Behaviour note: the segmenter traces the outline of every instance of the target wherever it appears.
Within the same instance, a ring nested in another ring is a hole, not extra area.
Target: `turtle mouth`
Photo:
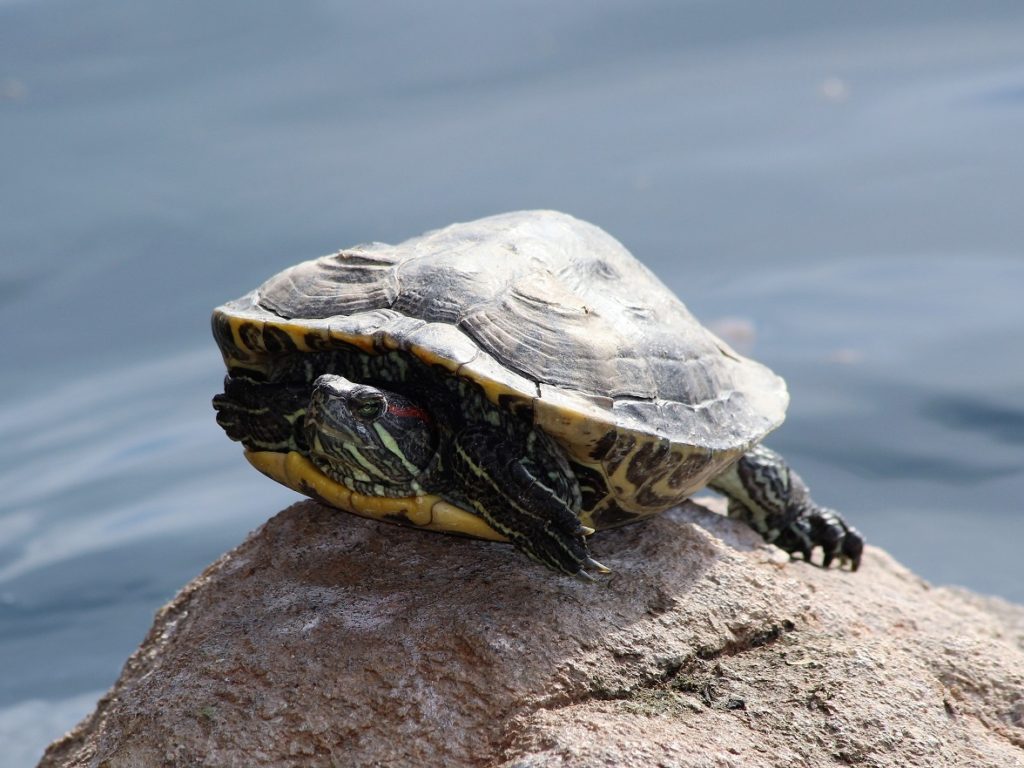
[[[313,464],[325,477],[349,490],[356,490],[353,486],[353,480],[371,481],[370,477],[360,466],[359,452],[354,448],[352,434],[346,429],[338,429],[321,421],[314,423],[307,418],[307,439],[308,447],[306,453]]]
[[[314,433],[322,438],[327,438],[331,443],[346,444],[357,440],[361,438],[344,424],[330,418],[330,415],[319,412],[312,405],[305,416],[305,424],[307,433]],[[313,446],[315,441],[310,440],[310,453],[318,453]]]

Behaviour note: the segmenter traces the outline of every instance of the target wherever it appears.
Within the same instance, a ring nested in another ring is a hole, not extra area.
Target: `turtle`
[[[631,523],[667,510],[706,486],[727,496],[727,512],[791,554],[809,561],[820,546],[823,567],[835,562],[857,570],[865,541],[836,511],[814,503],[806,485],[779,454],[762,445],[763,438],[782,423],[789,398],[784,380],[765,366],[739,354],[699,322],[665,285],[612,236],[593,224],[556,211],[519,211],[458,223],[391,245],[373,241],[289,267],[250,292],[213,310],[212,329],[227,367],[224,390],[213,399],[217,422],[259,471],[302,494],[357,516],[507,543],[553,570],[587,579],[610,570],[591,556],[587,538],[596,531]]]

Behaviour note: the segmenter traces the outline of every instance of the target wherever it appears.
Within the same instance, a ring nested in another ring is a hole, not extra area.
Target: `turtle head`
[[[438,436],[429,413],[412,400],[398,393],[352,382],[340,376],[328,374],[315,379],[305,419],[305,430],[312,462],[328,476],[361,493],[380,496],[405,496],[423,493],[417,478],[430,466],[437,452]]]

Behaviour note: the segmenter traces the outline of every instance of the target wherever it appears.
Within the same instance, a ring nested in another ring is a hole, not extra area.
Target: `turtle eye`
[[[382,394],[375,392],[361,393],[358,397],[354,398],[351,407],[352,412],[359,418],[369,421],[374,420],[383,414],[386,408],[386,399]]]

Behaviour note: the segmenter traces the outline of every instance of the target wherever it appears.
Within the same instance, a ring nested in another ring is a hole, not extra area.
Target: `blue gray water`
[[[1024,301],[1024,47],[1024,7],[1018,2],[689,2],[301,3],[0,0],[0,516],[0,765],[28,765],[46,743],[88,710],[148,628],[153,612],[206,564],[295,497],[254,472],[215,425],[209,403],[223,372],[208,331],[208,311],[292,262],[370,239],[393,242],[449,222],[520,208],[559,208],[604,226],[658,272],[701,318],[788,378],[794,398],[789,419],[771,443],[787,454],[824,502],[840,508],[870,537],[924,577],[1024,601]]]

